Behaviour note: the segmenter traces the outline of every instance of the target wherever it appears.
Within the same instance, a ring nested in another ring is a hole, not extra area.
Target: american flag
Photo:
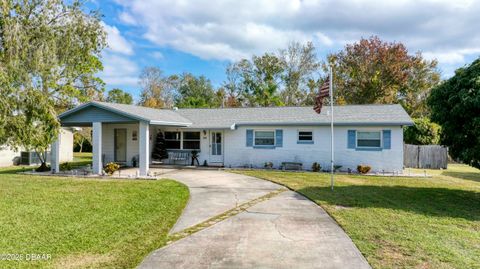
[[[321,109],[323,105],[323,100],[324,98],[329,96],[330,79],[328,77],[326,80],[319,89],[318,95],[315,98],[315,105],[313,109],[314,109],[316,113],[320,114],[321,113]]]

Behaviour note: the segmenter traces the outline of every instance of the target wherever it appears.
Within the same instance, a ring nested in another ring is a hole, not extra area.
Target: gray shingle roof
[[[128,105],[102,102],[91,102],[68,111],[60,115],[60,118],[90,105],[96,106],[102,108],[136,119],[148,121],[153,124],[159,124],[185,126],[192,128],[230,128],[233,126],[252,125],[330,125],[329,106],[324,106],[320,115],[315,113],[312,107],[269,107],[247,108],[185,109],[171,110],[173,109],[156,109],[132,105]],[[413,125],[412,120],[403,108],[399,105],[350,105],[346,106],[334,106],[334,121],[336,125]]]
[[[148,121],[154,124],[170,124],[174,125],[187,126],[193,123],[174,111],[170,109],[157,109],[139,106],[102,102],[94,101],[82,105],[66,112],[60,115],[60,118],[64,117],[67,115],[83,108],[91,105],[109,110],[123,115],[135,119]]]
[[[230,108],[208,109],[180,109],[176,112],[188,119],[193,123],[189,128],[229,128],[234,124],[238,126],[241,125],[326,125],[330,124],[330,117],[329,113],[330,107],[324,106],[320,115],[315,113],[312,107],[283,107],[249,108]],[[360,124],[365,125],[412,125],[413,123],[411,119],[404,109],[399,105],[350,105],[346,106],[334,106],[334,121],[336,125],[356,125]]]
[[[191,124],[192,122],[182,116],[174,111],[170,109],[157,109],[139,106],[133,105],[118,104],[114,103],[98,102],[94,102],[96,103],[109,108],[115,109],[147,119],[151,121],[158,122],[163,122],[180,123]]]

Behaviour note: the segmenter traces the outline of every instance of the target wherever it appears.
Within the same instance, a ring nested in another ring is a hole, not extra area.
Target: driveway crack
[[[261,202],[268,200],[287,190],[285,189],[279,189],[274,191],[273,191],[264,195],[239,205],[234,208],[227,211],[223,213],[213,217],[201,223],[195,225],[173,234],[169,236],[167,244],[177,241],[188,236],[192,234],[200,231],[212,226],[217,223],[234,216],[240,213],[247,211],[247,209]],[[234,193],[237,200],[238,205],[238,198],[236,193]]]

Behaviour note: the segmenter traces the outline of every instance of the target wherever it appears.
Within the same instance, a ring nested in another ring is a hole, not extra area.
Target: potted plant
[[[138,155],[136,155],[132,157],[132,165],[133,167],[137,167],[138,161]]]
[[[271,162],[265,162],[264,167],[264,168],[268,169],[272,169],[273,167],[273,163]]]
[[[191,153],[191,165],[193,166],[195,165],[195,161],[199,167],[199,162],[198,158],[199,156],[198,151],[194,150],[192,150]]]

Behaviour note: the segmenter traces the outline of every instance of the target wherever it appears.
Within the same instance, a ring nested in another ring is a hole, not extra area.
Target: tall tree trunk
[[[80,147],[79,152],[81,153],[83,150],[83,145],[85,141],[85,138],[83,138],[80,143]]]

